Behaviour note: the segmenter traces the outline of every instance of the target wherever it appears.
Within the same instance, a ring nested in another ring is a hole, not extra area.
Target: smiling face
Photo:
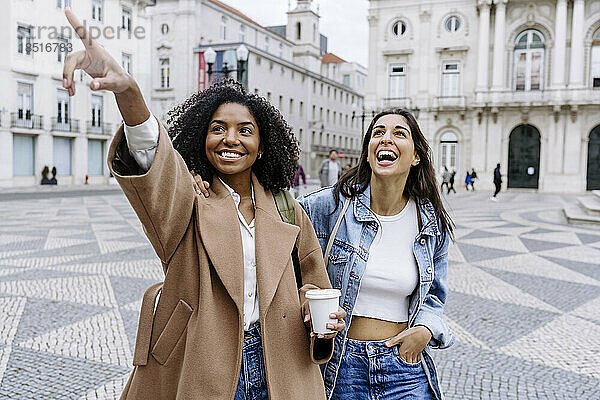
[[[260,139],[258,125],[247,107],[237,103],[227,103],[220,105],[212,117],[208,129],[206,140],[206,153],[209,161],[217,171],[219,175],[234,175],[244,173],[250,173],[252,166],[256,160],[260,151]]]
[[[419,164],[419,157],[415,151],[413,137],[408,123],[405,117],[397,114],[387,114],[378,119],[372,130],[371,136],[368,146],[368,156],[367,160],[371,168],[374,175],[378,177],[394,177],[408,176],[411,167]]]

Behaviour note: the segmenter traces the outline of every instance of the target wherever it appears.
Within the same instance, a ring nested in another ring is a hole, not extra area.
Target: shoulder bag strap
[[[279,214],[284,222],[295,225],[295,205],[293,196],[286,190],[281,191],[274,191],[273,194]],[[295,244],[291,254],[292,258],[297,288],[302,287],[302,278],[298,253],[298,248]]]
[[[343,218],[347,210],[351,200],[350,198],[346,198],[344,205],[340,214],[337,220],[328,242],[324,256],[325,266],[327,266],[330,252],[335,238],[340,225]]]

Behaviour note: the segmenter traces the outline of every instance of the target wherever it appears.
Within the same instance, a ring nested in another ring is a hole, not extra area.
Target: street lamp
[[[361,134],[364,134],[364,126],[365,118],[369,115],[365,113],[364,104],[362,109],[362,113],[359,115],[356,114],[356,110],[357,106],[354,102],[352,105],[353,110],[351,119],[353,120],[358,117],[359,118],[361,118]],[[375,111],[372,111],[371,114],[372,118],[376,117],[375,116]]]
[[[356,110],[357,106],[354,102],[352,105],[353,110],[352,113],[352,121],[356,118],[361,118],[362,123],[361,127],[362,131],[363,134],[364,132],[364,123],[365,119],[368,115],[368,113],[365,113],[364,105],[363,104],[362,113],[359,115],[356,114]],[[416,119],[420,118],[419,117],[420,109],[417,107],[413,108],[415,109],[410,109],[411,112],[415,118]],[[371,117],[374,118],[376,114],[375,110],[371,111]]]
[[[237,78],[238,82],[242,83],[243,77],[243,73],[246,71],[245,64],[247,61],[249,55],[249,51],[247,47],[242,43],[236,50],[237,68],[229,68],[226,63],[223,66],[220,70],[213,71],[213,66],[216,60],[217,53],[210,47],[206,50],[204,55],[206,61],[208,65],[207,72],[209,78],[209,82],[211,81],[211,77],[214,72],[220,73],[227,76],[232,72],[237,71]]]
[[[420,109],[417,107],[416,107],[410,111],[413,113],[413,114],[416,120],[417,119],[419,118]]]

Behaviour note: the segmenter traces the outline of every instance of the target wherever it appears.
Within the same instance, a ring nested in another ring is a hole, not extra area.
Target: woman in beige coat
[[[232,81],[225,81],[189,98],[171,113],[169,134],[150,113],[135,82],[104,49],[93,41],[68,8],[65,14],[85,45],[85,50],[68,56],[65,62],[63,86],[74,96],[73,71],[83,69],[93,78],[90,89],[113,91],[125,123],[116,134],[109,149],[108,164],[143,225],[149,239],[162,263],[165,274],[164,284],[153,285],[144,295],[134,356],[134,370],[122,394],[122,399],[208,399],[212,400],[279,399],[325,399],[324,388],[318,364],[329,360],[333,348],[332,335],[316,337],[305,324],[304,294],[308,288],[330,288],[319,244],[311,224],[301,207],[295,202],[295,225],[283,222],[271,191],[286,189],[293,179],[299,149],[291,131],[277,110],[260,97],[246,93],[241,86]],[[212,180],[209,198],[195,192],[189,169],[195,169]],[[291,254],[296,247],[302,287],[299,291]],[[341,310],[333,315],[339,321],[329,327],[336,331],[343,330],[345,313]]]

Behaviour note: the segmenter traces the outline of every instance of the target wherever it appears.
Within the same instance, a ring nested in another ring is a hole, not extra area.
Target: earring
[[[262,153],[259,153],[258,155],[258,159],[261,159],[262,155]]]

